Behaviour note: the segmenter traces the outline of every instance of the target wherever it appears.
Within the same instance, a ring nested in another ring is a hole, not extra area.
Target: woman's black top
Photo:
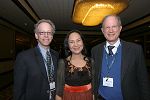
[[[56,78],[56,95],[62,96],[63,94],[64,89],[64,85],[67,84],[73,86],[78,86],[85,85],[91,83],[92,83],[92,88],[94,84],[94,80],[93,79],[95,78],[90,78],[94,76],[94,68],[93,70],[94,65],[94,61],[91,59],[87,61],[85,66],[81,68],[78,68],[73,65],[68,61],[65,59],[60,59],[58,63],[57,73]]]
[[[88,60],[87,59],[85,66],[81,67],[75,66],[74,65],[69,62],[71,61],[66,61],[66,65],[65,76],[65,84],[72,86],[79,86],[86,85],[90,83],[91,83],[91,65],[90,65]]]

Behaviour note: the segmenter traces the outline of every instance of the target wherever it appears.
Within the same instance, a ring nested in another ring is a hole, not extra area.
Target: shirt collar
[[[106,49],[109,45],[114,46],[116,46],[113,48],[118,48],[118,47],[120,44],[120,39],[118,39],[116,43],[112,45],[108,43],[110,42],[106,41],[106,47],[105,45]]]
[[[45,60],[46,58],[46,54],[47,50],[44,48],[38,43],[38,46],[41,52],[41,53],[44,58]],[[49,52],[49,49],[48,50]]]
[[[107,42],[109,41],[106,41],[106,45],[104,46],[107,53],[109,53],[108,48],[108,46],[115,46],[112,50],[113,54],[116,54],[117,50],[118,46],[119,48],[120,43],[120,39],[118,39],[116,43],[112,45]]]

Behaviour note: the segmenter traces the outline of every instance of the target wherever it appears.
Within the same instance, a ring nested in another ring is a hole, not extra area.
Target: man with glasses
[[[55,78],[57,66],[58,58],[59,57],[58,52],[57,52],[50,48],[50,44],[53,38],[53,36],[55,32],[55,25],[49,20],[42,19],[37,22],[37,24],[35,24],[35,28],[34,33],[35,31],[35,37],[37,40],[38,44],[36,47],[23,52],[19,53],[16,59],[16,60],[14,68],[14,100],[54,100],[55,96]]]
[[[119,36],[122,29],[121,21],[119,16],[113,15],[109,15],[104,18],[104,19],[102,23],[102,27],[101,29],[104,36],[106,38],[106,42],[101,43],[94,47],[93,48],[91,53],[95,63],[95,67],[94,84],[95,99],[98,100],[146,100],[150,100],[150,92],[149,88],[150,84],[149,85],[148,75],[145,64],[142,47],[141,46],[134,43],[127,42],[120,39]]]

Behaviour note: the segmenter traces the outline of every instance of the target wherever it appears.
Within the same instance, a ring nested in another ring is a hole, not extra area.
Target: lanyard
[[[46,65],[46,70],[48,78],[49,84],[50,82],[50,77],[49,77],[51,74],[52,72],[52,78],[54,75],[54,67],[53,60],[51,54],[50,52],[50,56],[51,56],[50,58],[51,62],[51,66],[50,64],[51,68],[50,73],[48,70],[47,61],[43,56],[43,54],[42,56],[44,61],[45,67]],[[38,48],[41,54],[43,53],[41,51],[39,45]]]
[[[51,64],[51,66],[54,66],[53,63],[52,57],[50,53],[51,58],[50,56]],[[46,65],[47,61],[44,57],[43,57],[45,65],[47,66],[47,63]],[[54,71],[54,67],[52,67],[51,70],[52,73]]]
[[[46,63],[48,76],[49,83],[53,82],[54,80],[54,67],[51,54],[49,54],[51,62],[50,67],[47,63],[48,58],[47,60],[46,58]]]
[[[109,62],[110,58],[107,57],[109,56],[106,52],[105,58],[106,56],[106,62],[107,68],[107,72],[106,76],[108,77],[113,64],[114,64],[116,59],[116,55],[117,53],[113,56],[111,57],[113,57],[110,63]]]
[[[108,52],[104,53],[107,55],[105,55],[106,59],[107,71],[106,77],[107,76],[108,77],[113,64],[115,63],[117,54],[118,54],[117,50],[116,53],[112,56],[110,57],[113,57],[110,63],[109,62],[110,58],[111,59],[107,53]],[[117,49],[121,46],[121,42],[117,48]],[[103,47],[106,49],[106,46]],[[106,51],[106,50],[105,49],[105,51]]]

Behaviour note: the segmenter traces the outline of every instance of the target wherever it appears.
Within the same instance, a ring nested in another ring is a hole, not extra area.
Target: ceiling
[[[84,26],[73,23],[71,18],[73,9],[74,1],[75,0],[0,0],[0,24],[4,24],[6,23],[14,27],[18,30],[24,33],[34,36],[34,31],[33,33],[34,28],[34,24],[40,19],[49,19],[53,21],[56,27],[56,31],[54,41],[58,44],[62,44],[63,42],[64,37],[67,32],[73,29],[75,29],[79,30],[84,34],[88,44],[94,45],[104,39],[100,31],[100,25],[91,27]],[[124,33],[130,31],[131,29],[133,33],[138,29],[142,27],[147,28],[149,31],[150,23],[150,0],[129,0],[129,5],[127,9],[126,9],[121,13],[118,15],[121,17],[123,26],[124,26],[123,31]]]

